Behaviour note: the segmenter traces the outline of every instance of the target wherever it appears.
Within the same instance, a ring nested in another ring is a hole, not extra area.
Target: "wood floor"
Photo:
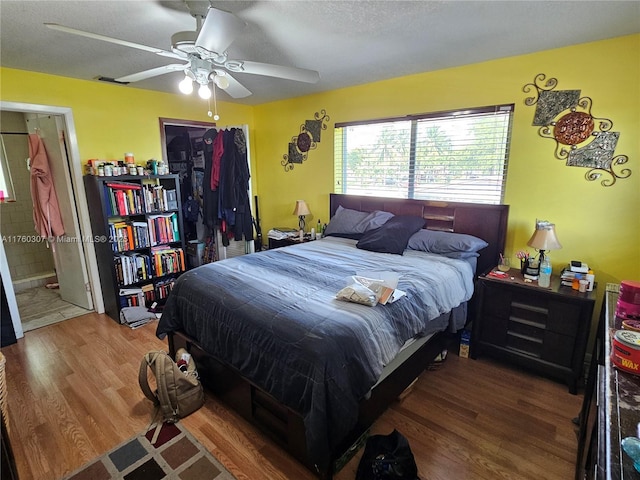
[[[40,480],[58,479],[144,429],[150,420],[151,403],[145,399],[137,383],[139,361],[148,350],[166,349],[166,343],[155,338],[155,322],[135,330],[117,324],[106,316],[92,313],[29,332],[16,344],[1,349],[7,360],[6,367],[11,439],[20,478]],[[409,395],[389,409],[374,425],[373,433],[389,433],[395,427],[408,438],[416,459],[420,478],[426,480],[479,479],[530,479],[565,480],[573,478],[576,449],[576,432],[571,420],[579,412],[582,397],[569,394],[566,386],[495,363],[487,359],[472,360],[450,355],[438,369],[424,372]],[[265,437],[212,396],[208,394],[205,406],[181,423],[240,480],[313,480],[314,476]],[[353,480],[361,452],[335,478],[339,480]]]

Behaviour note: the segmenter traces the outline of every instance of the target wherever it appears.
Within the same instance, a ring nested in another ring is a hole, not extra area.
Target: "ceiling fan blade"
[[[135,82],[150,78],[172,72],[184,70],[189,66],[188,62],[187,64],[174,64],[162,66],[140,72],[128,75],[114,79],[118,82],[126,83]]]
[[[242,61],[241,72],[286,79],[309,83],[317,83],[320,77],[317,71],[310,70],[293,67],[289,67],[263,63],[250,61]]]
[[[242,30],[246,27],[247,24],[231,13],[216,9],[210,8],[207,13],[205,20],[195,42],[195,47],[202,47],[211,52],[223,54]]]
[[[76,29],[53,23],[44,23],[44,25],[51,29],[85,37],[103,41],[119,45],[146,51],[162,56],[179,59],[183,59],[185,58],[172,52],[161,49],[119,39]]]
[[[223,90],[233,98],[243,98],[251,95],[252,93],[238,81],[228,73],[225,73],[225,77],[229,83],[228,87]]]

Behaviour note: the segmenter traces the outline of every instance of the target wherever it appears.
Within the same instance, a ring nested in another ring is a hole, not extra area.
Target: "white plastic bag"
[[[342,300],[361,304],[369,306],[375,306],[378,302],[376,293],[358,282],[355,282],[340,290],[336,295],[336,298]]]

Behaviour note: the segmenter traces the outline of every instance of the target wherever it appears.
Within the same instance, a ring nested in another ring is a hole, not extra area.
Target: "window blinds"
[[[506,179],[513,105],[496,106],[347,124],[335,124],[335,192],[350,194],[497,204],[502,202]]]

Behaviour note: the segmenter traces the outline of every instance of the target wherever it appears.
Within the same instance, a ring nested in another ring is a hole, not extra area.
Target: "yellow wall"
[[[221,125],[249,124],[251,134],[253,189],[260,199],[263,232],[276,225],[296,225],[296,219],[291,215],[296,198],[305,198],[312,212],[309,223],[328,220],[328,194],[333,188],[333,123],[505,103],[515,103],[512,144],[505,202],[511,206],[507,247],[509,255],[525,247],[536,218],[554,221],[563,250],[551,252],[555,273],[572,258],[587,262],[594,268],[599,285],[624,279],[640,279],[640,143],[637,136],[640,128],[640,35],[632,35],[609,40],[394,79],[253,107],[220,102]],[[154,92],[91,81],[84,81],[3,68],[0,72],[0,98],[5,101],[72,107],[82,159],[96,158],[120,158],[125,151],[133,151],[138,161],[161,157],[158,117],[207,121],[206,104],[197,98]],[[553,156],[554,142],[538,136],[537,129],[531,125],[535,108],[523,105],[526,95],[521,89],[539,73],[558,78],[558,89],[579,89],[593,100],[593,115],[613,120],[614,130],[622,133],[615,153],[627,155],[632,175],[607,188],[583,178],[587,169],[566,166]],[[331,118],[316,150],[311,151],[305,163],[286,173],[281,164],[290,139],[299,133],[300,125],[324,108]]]
[[[162,153],[159,118],[170,118],[194,121],[213,122],[207,115],[207,102],[195,95],[169,94],[91,81],[79,80],[12,69],[2,68],[0,72],[0,98],[4,101],[63,107],[68,107],[72,109],[80,153],[83,163],[92,158],[111,160],[122,160],[125,152],[133,152],[137,163],[143,164],[150,158],[163,159]],[[253,132],[252,107],[218,101],[219,126],[247,124]]]
[[[533,231],[536,218],[553,221],[563,249],[550,252],[555,274],[572,259],[578,259],[588,263],[595,271],[597,280],[603,290],[605,282],[618,282],[622,279],[640,279],[640,118],[640,34],[609,40],[416,75],[262,105],[255,108],[255,115],[260,204],[264,231],[275,225],[296,225],[295,218],[291,214],[296,198],[306,199],[312,213],[307,222],[314,225],[319,217],[325,223],[328,210],[328,194],[333,188],[333,123],[507,103],[515,103],[511,151],[505,201],[510,207],[509,225],[506,251],[514,258],[515,251],[524,248]],[[616,154],[627,154],[632,175],[607,188],[585,180],[586,168],[568,167],[554,156],[555,142],[539,136],[532,124],[535,107],[526,106],[523,85],[532,82],[538,73],[557,78],[559,83],[556,89],[578,89],[593,99],[592,115],[611,119],[620,136]],[[310,152],[308,161],[285,173],[281,163],[291,137],[297,134],[302,123],[324,108],[331,118],[317,149]]]

